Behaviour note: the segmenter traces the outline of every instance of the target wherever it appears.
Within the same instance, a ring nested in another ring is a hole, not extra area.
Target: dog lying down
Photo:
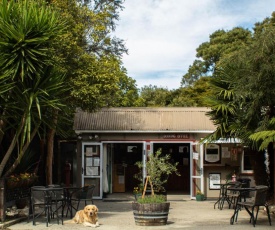
[[[82,224],[85,226],[92,227],[99,227],[98,216],[98,208],[94,205],[86,205],[83,210],[81,210],[77,211],[73,219],[72,218],[73,223]]]

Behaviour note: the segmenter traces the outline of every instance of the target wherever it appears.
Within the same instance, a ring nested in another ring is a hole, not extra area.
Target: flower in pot
[[[33,184],[37,179],[38,178],[36,174],[34,173],[21,173],[17,175],[17,174],[10,175],[10,176],[6,178],[7,182],[7,188],[9,189],[20,188],[29,187],[33,185]]]
[[[146,181],[145,182],[143,191],[142,196],[132,203],[132,207],[134,212],[134,216],[136,225],[151,226],[166,225],[167,223],[170,204],[164,195],[158,195],[154,192],[165,192],[165,185],[168,179],[168,176],[174,172],[178,175],[180,175],[177,171],[177,163],[174,164],[170,162],[170,155],[162,156],[159,149],[155,154],[151,154],[148,158],[148,160],[145,165],[147,173]],[[143,183],[143,179],[142,174],[143,170],[143,166],[142,162],[137,162],[136,165],[140,168],[140,172],[134,176]],[[151,194],[145,194],[147,188],[148,182],[150,185]]]
[[[196,194],[196,200],[199,201],[203,201],[204,199],[204,195],[199,189]]]
[[[135,199],[136,201],[142,194],[143,190],[143,186],[141,183],[141,185],[134,187],[133,192]]]

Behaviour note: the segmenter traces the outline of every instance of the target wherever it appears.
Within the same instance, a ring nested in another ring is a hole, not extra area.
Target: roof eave
[[[182,131],[174,130],[75,130],[75,133],[78,135],[88,133],[212,133],[216,130],[180,130]]]

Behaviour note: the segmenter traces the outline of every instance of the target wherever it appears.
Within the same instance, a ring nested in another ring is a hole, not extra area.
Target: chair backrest
[[[85,186],[76,191],[72,193],[72,198],[82,200],[88,199],[92,199],[93,198],[94,188],[95,190],[95,185],[91,185],[89,186]]]
[[[46,187],[53,188],[57,188],[62,187],[60,185],[56,184],[51,184]]]
[[[63,200],[65,196],[64,195],[64,191],[62,187],[58,186],[58,187],[53,186],[48,188],[50,189],[49,192],[49,193],[51,197],[54,201]]]
[[[31,200],[32,204],[41,204],[45,203],[45,191],[41,190],[45,188],[45,186],[34,186],[32,187],[31,188]]]
[[[255,187],[255,194],[254,205],[259,206],[264,206],[266,202],[268,190],[268,186],[260,185]]]
[[[228,191],[228,187],[229,189],[232,188],[237,188],[241,187],[242,184],[240,184],[242,183],[237,181],[233,183],[231,182],[228,183],[228,186],[226,186],[226,190],[225,193],[229,195],[233,194],[237,194],[235,193],[237,192],[229,190],[229,194]]]

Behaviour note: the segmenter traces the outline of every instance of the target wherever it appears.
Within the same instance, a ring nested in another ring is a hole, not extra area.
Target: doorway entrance
[[[113,143],[113,158],[112,156],[113,162],[113,166],[112,177],[113,183],[112,192],[132,192],[134,187],[137,187],[140,182],[133,177],[140,171],[139,170],[135,163],[142,160],[143,152],[143,143]]]
[[[178,176],[174,173],[169,176],[166,190],[167,190],[168,193],[173,193],[190,194],[190,143],[173,143],[169,142],[171,143],[153,143],[153,151],[155,152],[160,149],[163,155],[165,155],[169,154],[171,157],[170,159],[172,163],[178,163],[177,169],[181,176]]]

